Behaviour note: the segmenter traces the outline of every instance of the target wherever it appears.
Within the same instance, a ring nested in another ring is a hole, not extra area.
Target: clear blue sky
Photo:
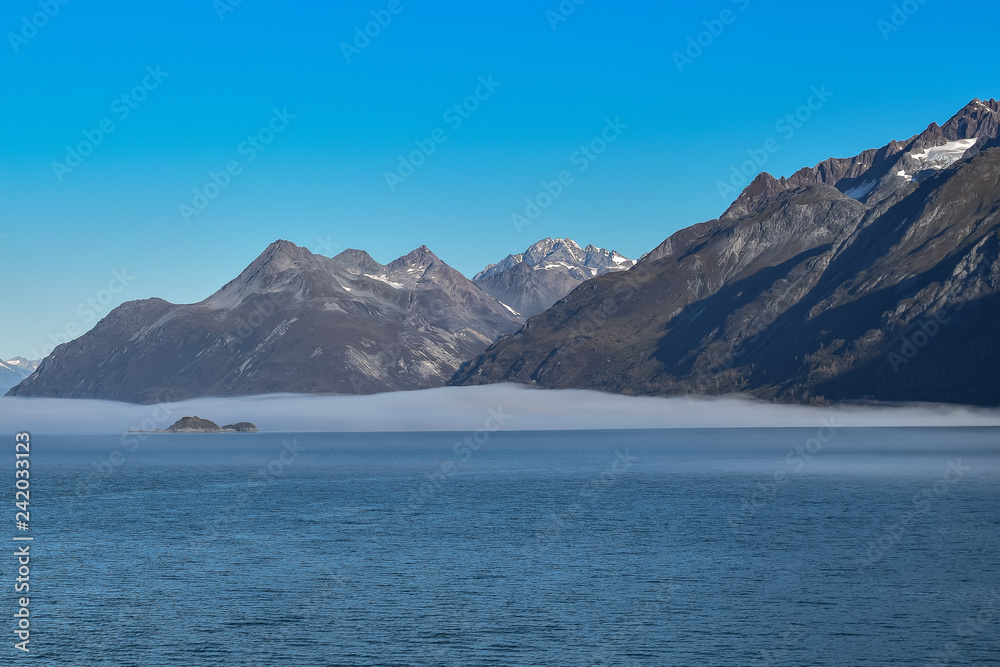
[[[0,245],[4,314],[0,357],[48,350],[51,336],[86,328],[121,301],[157,296],[176,302],[200,301],[233,277],[271,242],[282,237],[326,255],[355,246],[386,262],[424,243],[467,276],[545,236],[563,236],[639,256],[682,227],[718,216],[726,206],[716,185],[770,137],[782,146],[762,168],[778,175],[915,134],[932,121],[942,122],[971,99],[1000,94],[994,36],[1000,9],[986,1],[960,19],[950,4],[930,0],[887,32],[894,2],[768,3],[752,0],[681,3],[587,0],[563,21],[553,22],[561,2],[373,0],[330,3],[246,0],[226,11],[232,0],[156,3],[71,1],[47,18],[37,0],[10,0],[0,10],[0,61],[5,94],[0,111]],[[518,230],[510,218],[564,170],[573,172],[573,182],[533,223]],[[390,190],[385,174],[437,130],[446,138],[413,174]],[[203,211],[186,221],[179,208],[231,161],[239,171]],[[807,101],[812,85],[834,94],[790,139],[777,132],[775,123]],[[573,153],[600,136],[609,117],[629,126],[594,161]],[[114,128],[70,171],[52,164],[77,162],[67,151],[103,125]],[[271,124],[274,108],[294,114],[260,151],[243,142]],[[392,20],[363,49],[343,53],[373,14]],[[721,34],[702,34],[703,52],[679,68],[675,56],[708,27]],[[466,118],[444,112],[478,91],[483,98]],[[111,273],[125,269],[124,288]],[[479,77],[501,84],[491,92]]]

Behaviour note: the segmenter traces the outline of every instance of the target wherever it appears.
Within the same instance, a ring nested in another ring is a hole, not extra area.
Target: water
[[[132,436],[34,436],[32,454],[31,648],[42,665],[846,665],[1000,664],[1000,430],[793,430],[492,433],[475,451],[459,434]],[[6,585],[0,602],[9,643],[14,595]],[[0,460],[2,479],[11,480],[12,453]],[[13,578],[13,559],[7,558],[0,577]]]

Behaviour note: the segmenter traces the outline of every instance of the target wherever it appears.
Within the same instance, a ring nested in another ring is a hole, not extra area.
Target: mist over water
[[[359,396],[274,395],[242,398],[205,398],[160,405],[139,405],[90,400],[0,398],[0,430],[74,434],[124,433],[130,430],[164,430],[183,416],[198,416],[221,425],[249,420],[266,432],[369,432],[472,431],[495,425],[500,430],[554,430],[707,428],[816,427],[831,419],[846,427],[888,426],[901,427],[939,426],[943,427],[1000,426],[1000,410],[936,405],[828,408],[770,404],[740,397],[718,398],[669,398],[629,397],[584,390],[540,390],[517,385],[504,384],[479,387],[457,387]]]

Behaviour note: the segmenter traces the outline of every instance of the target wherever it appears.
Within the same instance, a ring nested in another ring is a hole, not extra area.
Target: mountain
[[[6,361],[0,361],[0,392],[5,392],[17,385],[23,380],[31,375],[39,365],[40,361],[30,361],[22,357],[15,357]]]
[[[942,126],[932,122],[925,131],[903,142],[893,141],[881,148],[866,151],[852,158],[831,158],[811,168],[803,168],[788,178],[777,179],[764,172],[745,190],[722,216],[723,220],[736,220],[751,213],[779,192],[818,183],[832,186],[851,197],[869,204],[876,204],[907,188],[910,183],[919,182],[965,157],[970,157],[987,148],[997,146],[1000,133],[1000,102],[975,99]]]
[[[497,264],[491,264],[473,278],[473,283],[523,317],[529,317],[546,310],[586,280],[606,273],[627,270],[636,263],[616,252],[589,245],[584,249],[571,239],[556,239],[546,238],[530,246],[524,253],[508,256]]]
[[[995,326],[1000,317],[1000,153],[997,142],[998,103],[974,101],[942,127],[934,125],[912,139],[844,160],[831,160],[782,180],[762,173],[721,217],[677,232],[628,271],[596,277],[461,368],[452,384],[477,384],[510,381],[560,388],[591,388],[622,393],[658,395],[747,393],[775,401],[820,403],[833,400],[929,401],[1000,406],[1000,352],[995,344]]]
[[[273,243],[233,281],[199,304],[175,305],[157,298],[130,302],[115,309],[84,336],[60,346],[40,364],[36,374],[10,391],[8,395],[107,399],[141,403],[181,400],[201,396],[231,396],[286,392],[311,393],[366,393],[442,386],[462,362],[476,355],[501,335],[518,329],[523,322],[424,247],[383,266],[362,251],[348,250],[332,258],[318,256],[285,240]]]

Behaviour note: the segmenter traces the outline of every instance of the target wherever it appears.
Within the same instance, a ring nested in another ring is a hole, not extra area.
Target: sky
[[[163,3],[9,0],[0,10],[0,70],[6,94],[0,109],[0,292],[6,321],[0,333],[0,358],[45,356],[55,345],[83,333],[121,302],[155,296],[179,303],[199,302],[233,278],[274,240],[286,239],[325,256],[360,247],[384,264],[423,244],[468,276],[544,237],[568,237],[638,257],[681,228],[719,216],[736,194],[730,184],[765,170],[782,177],[832,156],[847,156],[916,134],[933,121],[942,123],[972,99],[1000,96],[993,34],[1000,8],[986,1],[961,22],[948,4],[933,0],[898,2],[779,3],[739,0],[687,3],[591,0],[503,1],[351,0],[337,3],[192,0]],[[780,147],[772,154],[759,150],[771,138]]]

